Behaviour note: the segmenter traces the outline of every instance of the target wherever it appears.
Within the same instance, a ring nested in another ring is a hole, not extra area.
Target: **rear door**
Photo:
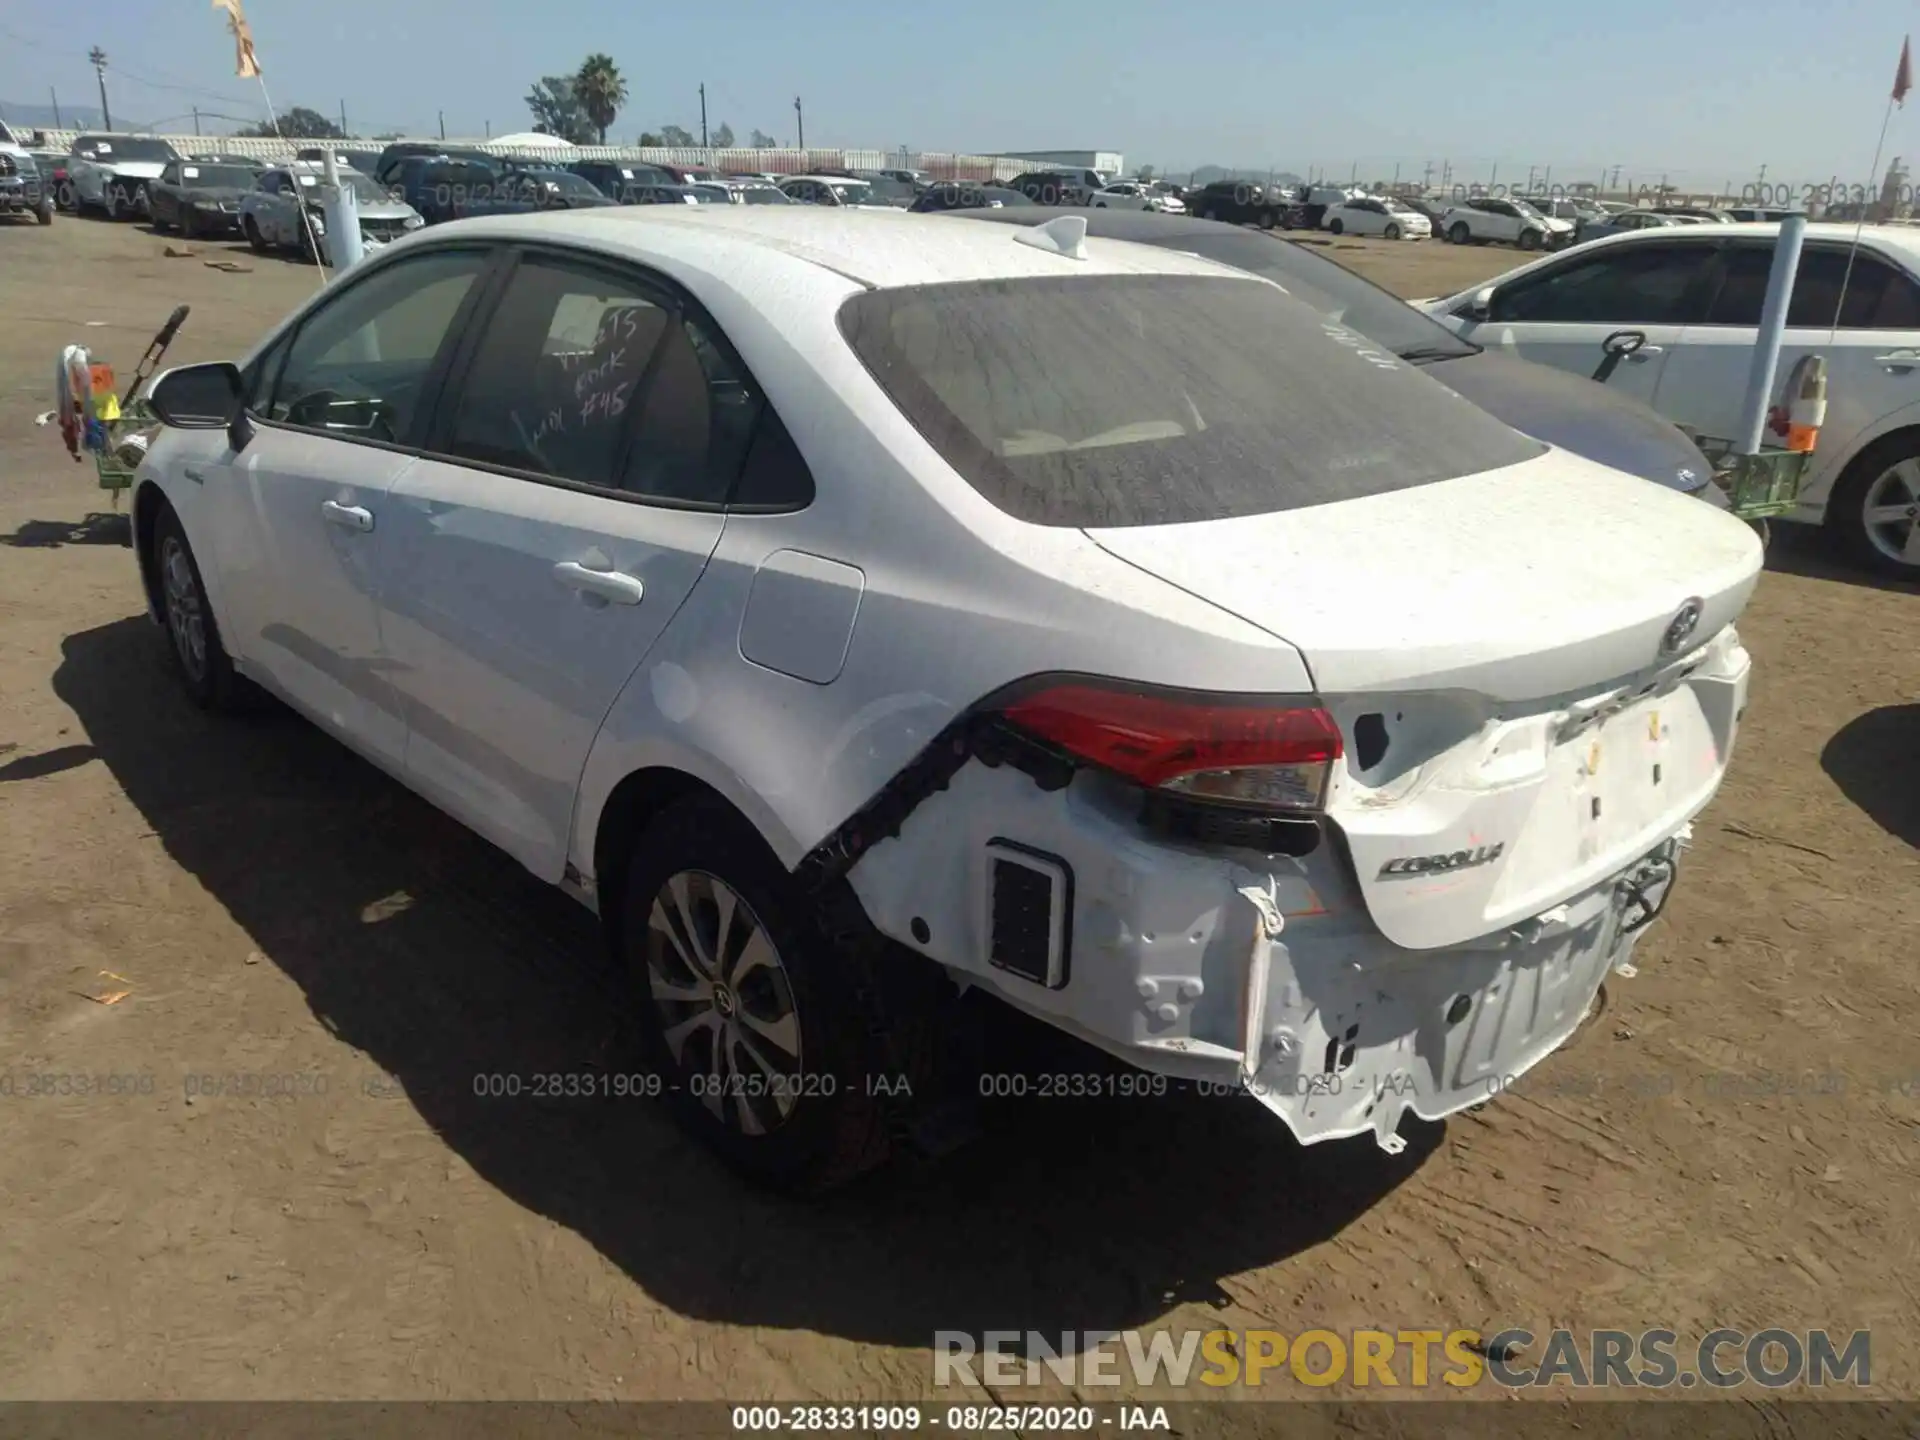
[[[1886,415],[1920,402],[1920,284],[1890,258],[1862,247],[1853,257],[1849,275],[1849,245],[1814,241],[1805,246],[1795,281],[1775,384],[1776,400],[1795,362],[1813,352],[1827,358],[1829,406],[1806,491],[1811,500]],[[1766,239],[1726,241],[1714,294],[1704,319],[1687,327],[1662,379],[1663,411],[1713,437],[1736,438],[1772,259],[1772,246]]]
[[[1687,419],[1661,405],[1664,372],[1688,322],[1700,319],[1709,300],[1717,255],[1713,244],[1657,240],[1571,252],[1565,259],[1532,268],[1494,290],[1487,321],[1477,321],[1456,314],[1447,317],[1450,326],[1477,343],[1573,373],[1591,376],[1604,358],[1603,341],[1617,330],[1643,331],[1647,344],[1615,370],[1607,383],[1681,421]]]
[[[710,322],[664,281],[635,268],[555,250],[524,253],[461,362],[423,458],[393,488],[383,553],[382,624],[409,719],[405,770],[414,786],[546,879],[563,873],[575,790],[591,743],[619,691],[687,598],[721,537],[726,499],[753,415],[741,371]]]

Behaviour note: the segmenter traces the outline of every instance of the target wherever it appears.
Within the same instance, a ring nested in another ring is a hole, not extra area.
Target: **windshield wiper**
[[[1437,361],[1464,357],[1479,352],[1480,347],[1461,348],[1457,346],[1424,346],[1411,348],[1397,352],[1399,358],[1411,364],[1420,365]]]

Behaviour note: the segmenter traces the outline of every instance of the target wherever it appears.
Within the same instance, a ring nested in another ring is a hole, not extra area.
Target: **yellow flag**
[[[261,74],[249,25],[245,17],[240,0],[213,0],[212,8],[227,12],[229,30],[235,38],[237,75],[244,78],[254,78]]]

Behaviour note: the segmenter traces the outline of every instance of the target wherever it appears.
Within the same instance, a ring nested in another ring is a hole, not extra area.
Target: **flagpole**
[[[288,138],[284,135],[254,50],[250,27],[245,20],[241,0],[213,0],[212,9],[226,11],[228,25],[236,46],[236,65],[239,76],[255,78],[260,87],[272,134],[284,144]],[[321,257],[318,238],[299,186],[299,171],[289,168],[295,202],[323,288],[330,282]]]
[[[1903,39],[1903,47],[1893,89],[1886,107],[1869,174],[1869,183],[1878,183],[1878,167],[1895,105],[1902,104],[1910,82],[1910,42]],[[1863,201],[1850,247],[1827,344],[1830,348],[1835,343],[1849,283],[1869,206]]]
[[[301,217],[304,230],[310,242],[309,247],[320,275],[320,285],[323,290],[330,281],[320,255],[320,249],[304,199],[299,192],[299,172],[290,170],[297,210]],[[264,80],[264,72],[257,72],[255,77],[260,87],[274,135],[284,143],[288,139],[281,132],[280,124]]]

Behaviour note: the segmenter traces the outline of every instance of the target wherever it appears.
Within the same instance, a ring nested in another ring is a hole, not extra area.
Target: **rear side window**
[[[884,390],[955,470],[994,505],[1023,521],[1052,526],[1131,526],[1205,521],[1280,511],[1402,489],[1520,463],[1544,449],[1364,339],[1260,281],[1211,277],[1110,275],[994,281],[881,290],[851,298],[840,312],[842,333]]]
[[[1865,251],[1856,253],[1849,276],[1846,249],[1809,249],[1802,254],[1789,307],[1788,324],[1792,328],[1829,329],[1837,322],[1841,329],[1920,329],[1920,289],[1910,277]],[[1728,251],[1724,278],[1707,323],[1732,326],[1758,327],[1772,262],[1770,248],[1744,246]]]

